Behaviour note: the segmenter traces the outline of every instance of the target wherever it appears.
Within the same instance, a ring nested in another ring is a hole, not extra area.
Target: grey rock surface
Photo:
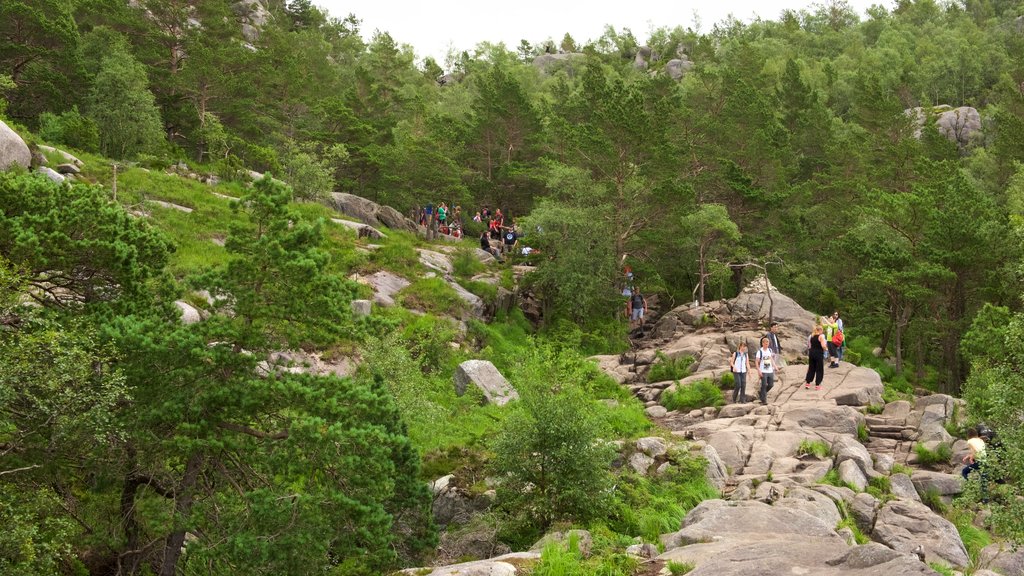
[[[874,541],[879,542],[899,552],[911,552],[919,545],[923,546],[927,562],[943,561],[957,568],[966,568],[970,562],[964,545],[954,525],[921,503],[903,500],[893,500],[884,504],[879,510],[871,537]]]

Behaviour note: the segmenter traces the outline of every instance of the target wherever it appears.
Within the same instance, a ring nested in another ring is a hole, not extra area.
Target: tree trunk
[[[175,576],[177,569],[177,563],[180,558],[186,535],[185,524],[186,520],[190,514],[194,499],[194,488],[203,465],[203,455],[197,452],[192,455],[186,464],[184,474],[175,492],[175,523],[177,527],[166,538],[163,558],[160,570],[159,576]]]

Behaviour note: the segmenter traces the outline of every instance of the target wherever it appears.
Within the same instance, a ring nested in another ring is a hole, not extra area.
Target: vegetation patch
[[[948,464],[952,456],[952,450],[949,444],[943,442],[936,445],[934,449],[930,449],[922,443],[915,444],[914,449],[917,459],[919,465],[931,467]]]
[[[396,294],[396,300],[405,307],[422,311],[459,317],[466,308],[467,304],[458,294],[444,279],[437,277],[431,278],[421,278],[416,280]]]
[[[721,390],[711,380],[703,379],[686,385],[678,385],[675,391],[670,389],[665,391],[660,398],[660,404],[669,410],[687,411],[707,407],[715,407],[724,405],[724,399]]]
[[[801,441],[800,445],[798,446],[797,453],[798,456],[811,455],[817,458],[822,459],[827,458],[831,452],[831,448],[828,443],[822,440],[808,440],[806,439]]]
[[[679,380],[686,377],[690,372],[690,368],[695,360],[689,356],[684,356],[674,359],[669,357],[661,351],[657,351],[655,361],[650,367],[647,376],[647,382],[661,382],[673,380]]]

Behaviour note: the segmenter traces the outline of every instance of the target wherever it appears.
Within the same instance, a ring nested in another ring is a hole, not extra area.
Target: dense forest
[[[248,170],[270,173],[291,185],[263,178],[234,206],[224,254],[183,262],[183,245],[108,203],[97,187],[49,185],[16,173],[0,175],[0,418],[0,515],[14,528],[0,538],[0,561],[21,556],[16,573],[207,573],[370,574],[419,560],[437,544],[420,459],[449,444],[422,437],[446,416],[425,413],[414,398],[454,361],[444,330],[412,317],[353,318],[348,305],[361,289],[345,277],[364,262],[349,241],[324,228],[316,203],[334,190],[356,194],[402,211],[444,201],[470,215],[484,206],[504,210],[545,258],[524,281],[544,305],[542,326],[473,327],[494,355],[539,382],[579,382],[580,403],[595,383],[581,356],[627,347],[619,284],[626,265],[663,307],[732,296],[761,272],[810,311],[842,310],[848,328],[892,356],[898,383],[967,396],[973,409],[1004,430],[1007,448],[1020,447],[1020,391],[1021,277],[1024,267],[1024,4],[1008,0],[904,1],[858,14],[841,0],[785,12],[773,21],[722,21],[705,33],[666,24],[644,39],[611,23],[597,40],[525,38],[518,48],[485,43],[436,63],[382,31],[366,41],[357,14],[335,20],[308,0],[220,2],[179,0],[5,0],[0,6],[0,119],[26,133],[104,162],[100,183],[110,184],[113,165],[159,170],[183,161],[234,183]],[[260,355],[283,349],[362,351],[370,368],[347,380],[260,373]],[[194,326],[180,326],[172,302],[182,292],[207,289],[213,309],[231,310]],[[526,522],[534,530],[560,517],[591,518],[600,513],[571,503]],[[375,266],[402,266],[412,249],[396,241]],[[558,420],[558,411],[538,392],[533,418]],[[512,346],[496,330],[537,341],[537,348]],[[416,372],[397,394],[389,370]],[[187,537],[202,541],[181,567]],[[614,426],[629,434],[632,411]]]

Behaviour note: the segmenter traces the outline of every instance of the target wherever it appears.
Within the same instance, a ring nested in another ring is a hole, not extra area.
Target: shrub
[[[522,520],[527,527],[544,529],[557,520],[586,522],[602,515],[608,509],[611,483],[609,468],[613,452],[609,445],[599,441],[600,424],[591,415],[591,400],[574,387],[557,394],[543,384],[538,390],[521,390],[522,397],[515,412],[510,414],[492,445],[494,456],[491,462],[492,473],[502,479],[498,492],[499,505]]]
[[[724,372],[721,376],[720,380],[722,388],[729,389],[733,389],[735,384],[735,375],[731,372]]]
[[[48,142],[61,144],[88,152],[97,152],[99,147],[99,131],[96,123],[91,119],[79,113],[78,108],[75,107],[58,115],[47,112],[42,113],[39,118],[39,137]]]
[[[720,406],[725,403],[721,391],[711,380],[704,379],[687,385],[679,385],[676,391],[666,390],[661,397],[661,404],[669,410],[683,410],[687,411],[710,406]]]
[[[871,404],[866,407],[866,413],[871,414],[877,415],[882,413],[884,409],[884,404]]]
[[[678,380],[685,377],[689,373],[689,369],[695,359],[689,356],[685,356],[674,359],[670,358],[661,351],[656,351],[656,362],[650,366],[647,377],[648,382],[661,382],[671,380]]]
[[[869,433],[866,424],[860,422],[857,427],[857,434],[858,440],[862,443],[867,443],[869,440]]]
[[[843,356],[843,360],[855,365],[861,365],[862,357],[859,352],[851,351],[844,351]]]
[[[827,443],[821,440],[808,440],[804,439],[800,444],[797,451],[797,456],[812,455],[818,458],[827,458],[830,454],[831,448]]]
[[[941,464],[947,464],[952,456],[952,451],[950,446],[944,442],[938,444],[934,450],[929,449],[923,444],[916,444],[914,448],[917,456],[918,463],[923,466],[933,466]]]
[[[687,512],[703,500],[719,497],[718,493],[708,482],[704,472],[706,461],[702,458],[686,457],[675,461],[663,475],[653,478],[630,474],[623,474],[618,478],[612,511],[608,518],[610,528],[621,534],[638,535],[646,541],[656,542],[661,534],[678,529]]]
[[[466,248],[462,248],[457,251],[452,259],[452,265],[454,274],[461,278],[469,278],[483,271],[485,267],[474,254],[472,250]]]

